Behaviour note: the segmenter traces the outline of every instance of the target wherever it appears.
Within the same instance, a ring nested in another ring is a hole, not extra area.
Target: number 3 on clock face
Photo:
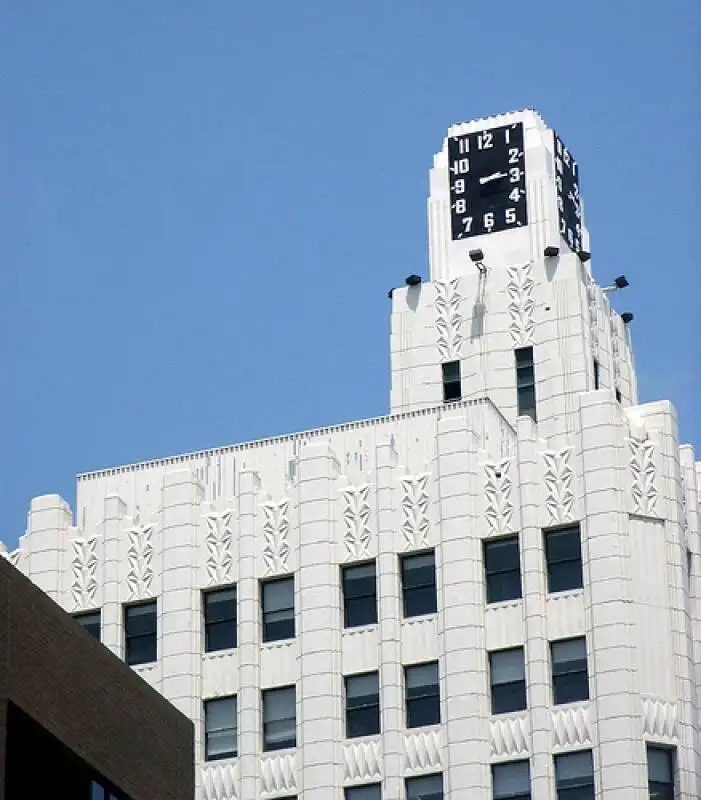
[[[521,122],[448,138],[448,168],[451,214],[451,232],[453,240],[460,240],[475,236],[521,227],[527,224],[526,177],[523,127]]]

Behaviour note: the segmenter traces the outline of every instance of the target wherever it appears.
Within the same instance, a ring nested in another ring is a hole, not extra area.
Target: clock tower
[[[487,396],[512,425],[519,416],[531,416],[543,437],[566,436],[577,428],[574,413],[577,392],[607,391],[625,406],[637,403],[635,380],[628,328],[609,303],[607,292],[595,283],[591,270],[589,233],[585,221],[578,164],[560,136],[534,110],[525,110],[450,126],[441,151],[433,157],[428,204],[429,250],[429,281],[392,292],[392,412],[401,412]]]

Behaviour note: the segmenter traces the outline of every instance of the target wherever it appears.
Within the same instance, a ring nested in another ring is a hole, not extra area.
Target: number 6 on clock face
[[[451,216],[451,234],[453,240],[461,240],[476,236],[527,226],[526,169],[523,124],[514,124],[448,137],[448,173]]]

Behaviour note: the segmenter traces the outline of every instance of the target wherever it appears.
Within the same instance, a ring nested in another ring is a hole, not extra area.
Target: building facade
[[[23,798],[64,797],[79,800],[192,800],[194,784],[193,723],[135,675],[120,660],[85,633],[64,610],[4,559],[0,559],[0,773],[0,800],[19,800]]]
[[[429,223],[430,280],[409,276],[406,285],[391,292],[391,412],[390,416],[80,475],[75,515],[58,495],[34,499],[19,550],[6,556],[91,630],[196,724],[197,796],[203,800],[417,800],[698,798],[701,794],[699,737],[699,468],[691,447],[679,443],[675,411],[667,401],[639,405],[627,317],[613,311],[609,297],[626,279],[601,287],[594,279],[575,161],[560,139],[532,110],[452,126],[430,172]]]

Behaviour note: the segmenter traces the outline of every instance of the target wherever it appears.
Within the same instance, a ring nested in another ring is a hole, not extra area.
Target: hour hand
[[[502,178],[507,177],[508,173],[504,172],[495,172],[489,175],[480,177],[479,180],[480,185],[484,185],[498,179]]]

